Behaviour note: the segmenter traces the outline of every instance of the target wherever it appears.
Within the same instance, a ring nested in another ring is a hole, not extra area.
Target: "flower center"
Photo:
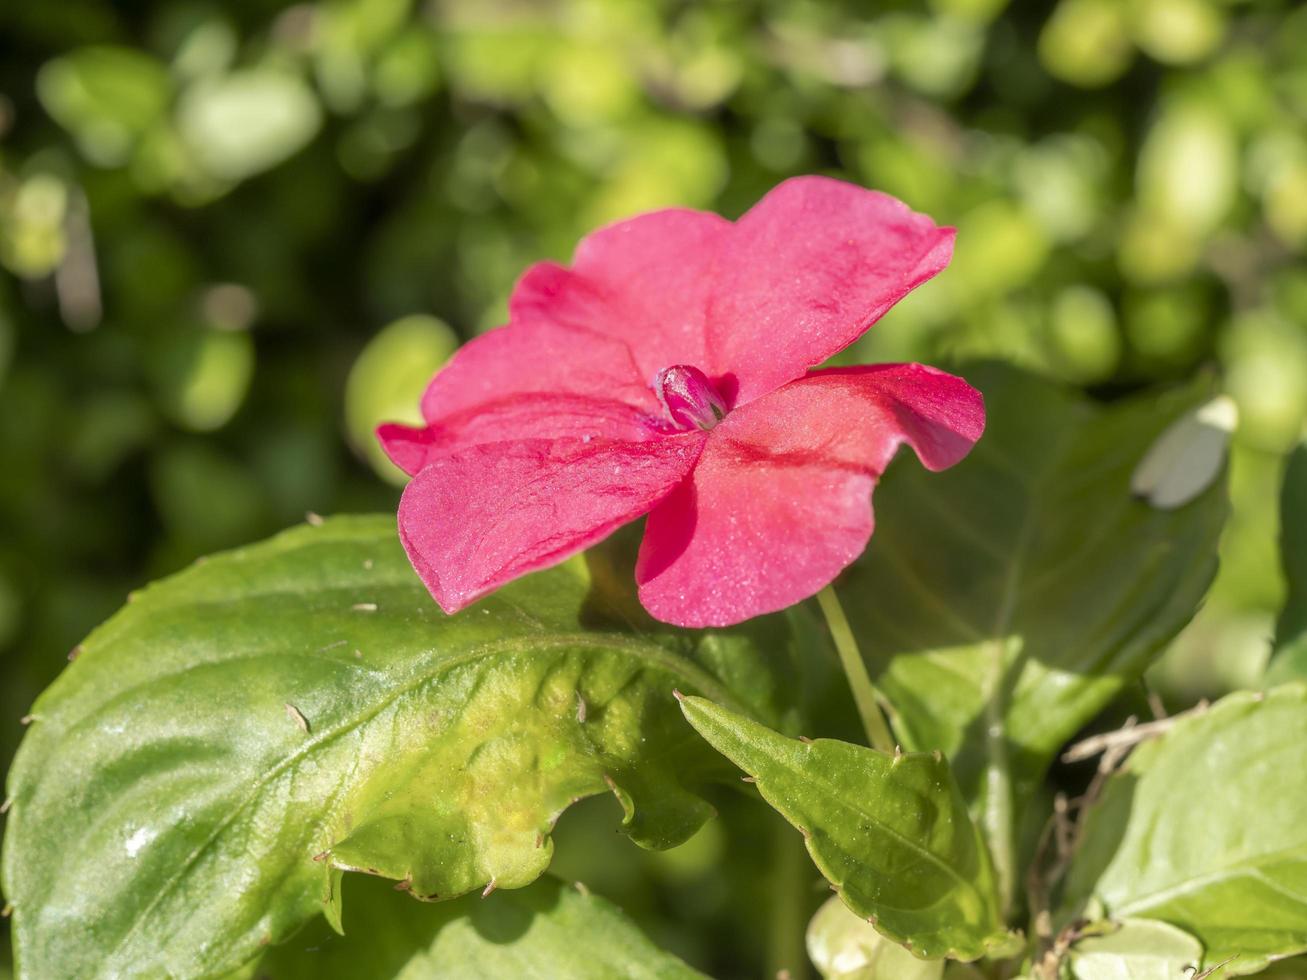
[[[706,431],[717,425],[728,414],[725,403],[703,372],[693,365],[673,365],[658,372],[653,381],[653,388],[671,420],[681,429],[697,428]]]

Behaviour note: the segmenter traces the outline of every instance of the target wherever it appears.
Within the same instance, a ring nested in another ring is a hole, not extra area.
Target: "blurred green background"
[[[369,428],[383,418],[413,418],[422,384],[460,340],[502,322],[510,284],[531,260],[566,257],[586,229],[633,212],[676,203],[737,215],[785,175],[822,171],[882,189],[960,230],[954,266],[891,313],[851,354],[858,360],[1007,358],[1105,395],[1210,371],[1241,408],[1232,471],[1235,511],[1214,596],[1153,678],[1175,703],[1257,682],[1281,592],[1274,506],[1284,453],[1302,436],[1307,386],[1307,7],[1284,0],[1083,0],[1009,5],[1004,0],[862,3],[593,0],[338,0],[313,3],[62,0],[0,5],[0,758],[9,759],[21,733],[18,720],[79,639],[138,586],[208,551],[256,539],[313,512],[391,509],[398,496],[396,474],[371,446]],[[712,873],[722,852],[770,845],[713,826],[687,850],[656,858],[566,847],[566,820],[560,861],[634,911],[656,936],[710,969],[760,963],[758,910],[729,911],[739,887]],[[688,919],[729,922],[716,933],[676,928]]]

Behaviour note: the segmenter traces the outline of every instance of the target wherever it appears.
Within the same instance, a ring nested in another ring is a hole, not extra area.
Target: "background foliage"
[[[673,203],[738,213],[784,175],[818,170],[884,189],[961,230],[954,266],[890,314],[850,355],[859,360],[1001,357],[1112,398],[1145,384],[1213,372],[1240,407],[1222,571],[1206,607],[1152,676],[1173,707],[1259,681],[1283,590],[1275,543],[1282,460],[1301,438],[1307,396],[1307,10],[1285,0],[1076,0],[1008,7],[1002,0],[881,3],[402,0],[303,3],[67,0],[0,7],[0,720],[0,758],[13,755],[22,715],[77,641],[139,585],[208,551],[253,540],[315,512],[389,509],[397,497],[395,477],[367,439],[374,421],[411,416],[422,384],[456,342],[501,321],[510,284],[530,260],[563,257],[595,223]],[[758,911],[732,902],[775,873],[809,874],[799,853],[793,868],[759,866],[773,831],[727,799],[723,816],[681,849],[654,856],[592,829],[612,826],[611,802],[583,805],[560,824],[555,870],[618,902],[661,944],[716,975],[753,975],[776,952],[757,948]]]

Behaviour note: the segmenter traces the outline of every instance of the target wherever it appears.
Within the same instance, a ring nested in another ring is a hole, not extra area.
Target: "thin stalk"
[[[766,976],[773,977],[787,976],[792,980],[807,980],[809,973],[805,937],[808,923],[812,880],[811,871],[800,837],[783,821],[773,820],[772,858],[774,862],[771,893],[770,926],[767,943]]]
[[[894,753],[897,745],[880,708],[880,695],[869,674],[846,616],[833,587],[828,585],[817,594],[817,599],[829,629],[858,711],[871,746],[884,752]]]

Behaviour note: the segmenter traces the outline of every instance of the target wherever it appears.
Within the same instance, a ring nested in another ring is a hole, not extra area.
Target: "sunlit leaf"
[[[939,754],[890,755],[865,747],[828,739],[793,740],[707,699],[687,696],[680,701],[686,718],[705,739],[753,778],[762,796],[803,834],[810,856],[850,909],[869,920],[881,934],[904,945],[920,957],[974,959],[1008,941],[999,914],[988,854],[944,759]]]
[[[366,878],[348,881],[345,888],[344,936],[335,934],[325,923],[314,924],[262,958],[255,975],[268,980],[423,980],[449,976],[472,980],[507,978],[602,980],[619,977],[635,980],[693,980],[704,976],[653,945],[617,907],[577,886],[567,885],[548,875],[528,887],[512,891],[498,891],[484,900],[478,895],[436,905],[414,902],[385,883]]]
[[[1139,919],[1125,921],[1106,935],[1084,938],[1071,947],[1068,958],[1073,980],[1176,980],[1190,975],[1202,960],[1203,945],[1192,936],[1175,927],[1156,920]]]
[[[1068,885],[1068,915],[1092,896],[1113,919],[1147,918],[1167,922],[1195,936],[1204,946],[1203,968],[1226,962],[1226,976],[1258,972],[1269,960],[1307,950],[1307,824],[1301,817],[1307,805],[1307,769],[1302,760],[1307,738],[1307,686],[1297,682],[1264,694],[1233,694],[1205,712],[1179,720],[1166,735],[1135,750],[1122,771],[1112,777],[1089,815]]]
[[[831,897],[822,905],[809,924],[806,934],[806,944],[809,955],[821,976],[827,980],[940,980],[944,972],[944,961],[918,959],[902,946],[882,936],[869,922],[855,914],[837,897]]]
[[[441,614],[408,565],[389,517],[336,519],[208,560],[143,591],[83,644],[74,663],[32,708],[33,722],[10,774],[4,873],[18,956],[30,976],[209,975],[236,967],[320,912],[338,922],[340,870],[361,869],[396,880],[418,897],[447,899],[493,883],[502,889],[527,885],[549,865],[553,821],[579,798],[612,791],[626,811],[625,831],[641,845],[663,847],[685,841],[712,811],[692,788],[724,765],[683,722],[670,695],[675,686],[697,690],[771,718],[790,693],[774,669],[789,655],[782,618],[732,632],[687,634],[629,618],[603,565],[572,563],[518,581],[453,618]],[[749,638],[767,635],[767,654]]]
[[[178,106],[178,125],[184,141],[203,170],[217,179],[236,181],[270,168],[296,152],[314,136],[321,122],[321,110],[312,91],[298,75],[275,68],[250,68],[226,75],[199,79],[186,90]]]

